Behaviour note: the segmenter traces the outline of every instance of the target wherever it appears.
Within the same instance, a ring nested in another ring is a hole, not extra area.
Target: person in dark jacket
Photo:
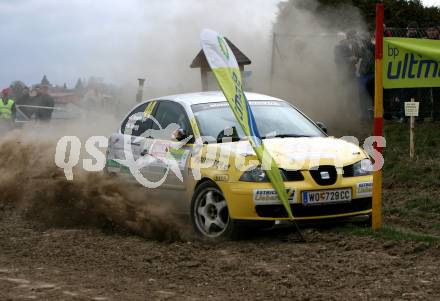
[[[30,107],[25,107],[34,105],[32,99],[30,95],[30,91],[28,87],[25,87],[23,90],[21,95],[17,98],[15,102],[16,108],[16,113],[17,119],[19,119],[25,121],[31,119],[31,118],[34,113],[35,109]]]
[[[369,35],[365,35],[362,41],[363,45],[362,49],[360,53],[360,60],[358,73],[359,73],[358,83],[359,85],[359,98],[360,102],[361,114],[362,119],[367,121],[372,119],[372,110],[374,102],[374,75],[375,67],[374,46]]]
[[[432,117],[433,121],[440,121],[440,89],[439,87],[435,87],[430,89],[430,93],[429,98],[431,99],[432,103]],[[433,24],[428,24],[427,28],[426,29],[427,39],[436,40],[440,40],[440,31],[438,27]]]
[[[351,30],[346,33],[346,39],[340,41],[336,46],[334,50],[334,54],[335,62],[338,66],[341,73],[342,74],[350,79],[354,78],[356,74],[356,65],[359,59],[360,48],[356,37],[357,33],[355,30]]]
[[[417,22],[413,21],[412,21],[408,23],[406,35],[407,38],[421,38],[421,37],[419,33],[419,27]]]
[[[47,85],[41,85],[36,89],[37,95],[33,101],[33,105],[42,107],[35,110],[35,114],[36,120],[41,121],[47,122],[51,120],[54,106],[54,99],[50,96],[48,92],[49,88]]]
[[[400,94],[397,99],[398,99],[400,108],[399,116],[401,122],[406,122],[408,118],[405,116],[404,105],[405,102],[410,102],[413,97],[416,102],[420,102],[419,109],[419,115],[416,120],[419,122],[423,122],[425,117],[426,105],[425,97],[426,93],[426,89],[416,88],[405,88],[400,90]],[[417,22],[412,21],[408,23],[406,35],[407,38],[422,38],[421,33],[420,35],[419,27]]]

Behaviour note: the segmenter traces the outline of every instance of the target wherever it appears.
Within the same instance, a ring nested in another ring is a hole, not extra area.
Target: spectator
[[[375,48],[373,43],[369,34],[368,34],[363,37],[363,48],[362,46],[359,56],[360,60],[358,74],[359,72],[359,94],[360,106],[363,120],[371,120],[371,114],[370,112],[373,106],[374,92],[374,75],[375,61],[374,52]]]
[[[411,101],[412,98],[414,98],[416,102],[419,102],[419,115],[417,118],[417,122],[423,122],[425,117],[426,103],[423,96],[426,94],[424,89],[416,88],[404,88],[406,89],[401,89],[400,93],[399,93],[401,97],[397,96],[396,101],[398,101],[400,109],[399,113],[400,121],[405,123],[408,119],[405,117],[404,108],[404,103]],[[413,21],[408,24],[407,28],[406,37],[409,38],[420,38],[418,23]]]
[[[15,115],[15,105],[13,100],[9,98],[9,90],[7,89],[3,89],[2,92],[0,100],[0,127],[5,130],[9,130],[13,127],[14,123]]]
[[[434,26],[436,25],[432,23],[428,24],[428,25],[426,29],[426,34],[428,39],[437,40],[439,40],[440,38],[440,32],[437,26]]]
[[[355,77],[356,73],[356,65],[359,59],[360,48],[357,40],[356,39],[356,30],[351,30],[346,33],[346,39],[339,42],[334,51],[335,59],[336,64],[340,67],[343,73],[351,79]]]
[[[440,121],[440,87],[430,88],[430,95],[429,95],[432,102],[432,118],[434,122],[436,121]],[[440,33],[439,29],[432,23],[427,26],[426,30],[426,34],[428,39],[436,40],[440,40]]]
[[[408,38],[418,38],[418,28],[419,30],[418,23],[413,21],[411,23],[410,21],[407,27],[407,31],[406,36]]]
[[[383,115],[384,119],[389,120],[396,116],[395,103],[395,93],[394,89],[384,89],[383,92],[383,101],[384,113]],[[386,24],[383,25],[384,29],[384,38],[393,37],[393,33],[392,29],[387,27]]]
[[[34,108],[26,107],[27,106],[33,105],[32,99],[30,95],[30,91],[28,87],[24,87],[22,93],[17,99],[15,103],[16,104],[17,118],[18,119],[25,121],[31,119],[32,115],[34,112]]]
[[[36,120],[42,121],[46,122],[51,120],[53,111],[54,103],[54,99],[49,95],[48,91],[49,87],[46,85],[41,85],[36,88],[37,95],[34,99],[34,102],[33,102],[35,106],[40,106],[41,108],[36,109],[35,114]]]
[[[384,29],[384,37],[392,37],[393,35],[392,31],[388,28],[387,28],[386,24],[383,25]]]

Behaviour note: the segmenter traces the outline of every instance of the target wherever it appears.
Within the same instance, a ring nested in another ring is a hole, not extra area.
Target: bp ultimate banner
[[[440,87],[440,40],[417,39],[407,38],[384,38],[383,82],[384,88],[405,88],[428,87]]]

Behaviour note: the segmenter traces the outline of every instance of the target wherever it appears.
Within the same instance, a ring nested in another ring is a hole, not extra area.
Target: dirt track
[[[212,300],[315,299],[355,299],[360,300],[383,299],[431,300],[440,298],[440,277],[438,270],[440,263],[440,247],[417,243],[383,241],[367,237],[344,236],[327,231],[307,230],[306,235],[310,242],[306,244],[290,241],[288,234],[282,231],[263,233],[254,239],[238,242],[211,243],[194,240],[167,243],[153,241],[121,232],[113,233],[97,228],[48,228],[34,221],[22,218],[16,210],[1,210],[0,221],[0,300],[38,299],[43,300],[160,300],[164,299],[185,300]]]
[[[0,300],[160,300],[164,299],[185,300],[268,300],[316,299],[329,300],[366,300],[377,299],[440,300],[440,245],[379,239],[368,236],[356,236],[327,230],[307,229],[305,235],[309,241],[305,244],[293,241],[294,236],[282,231],[265,232],[243,241],[212,243],[191,238],[184,226],[171,216],[164,206],[145,205],[144,189],[139,192],[110,178],[95,174],[77,175],[74,182],[66,183],[60,170],[53,165],[53,144],[11,139],[0,144],[0,162],[15,162],[13,166],[0,165]],[[401,221],[414,220],[393,215]],[[408,211],[407,207],[401,205],[400,213]],[[439,219],[421,220],[428,224]],[[428,233],[438,234],[435,229]],[[110,228],[108,220],[114,221]]]

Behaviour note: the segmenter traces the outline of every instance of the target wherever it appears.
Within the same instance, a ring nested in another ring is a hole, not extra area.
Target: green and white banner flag
[[[201,33],[200,37],[203,50],[209,64],[216,79],[228,102],[237,120],[247,137],[249,137],[251,144],[260,162],[265,169],[267,175],[284,206],[288,214],[289,218],[293,219],[292,213],[283,179],[279,169],[275,161],[265,149],[261,141],[260,135],[248,101],[244,93],[243,88],[241,75],[237,61],[229,46],[224,38],[216,32],[205,28]]]
[[[417,39],[409,38],[384,38],[383,79],[384,88],[405,88],[428,87],[440,87],[440,40]]]

